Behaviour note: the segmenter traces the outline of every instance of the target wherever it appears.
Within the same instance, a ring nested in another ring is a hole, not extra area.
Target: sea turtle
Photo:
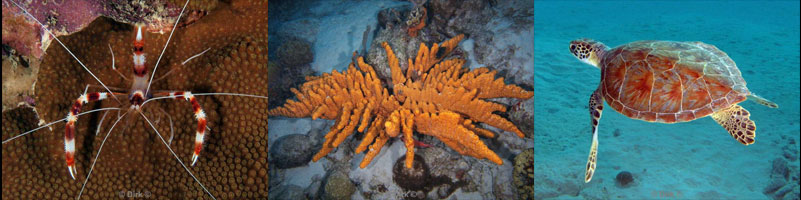
[[[590,98],[589,104],[592,126],[592,143],[585,174],[585,182],[589,182],[595,172],[597,147],[597,126],[603,110],[604,100],[615,110],[631,118],[652,122],[671,123],[690,121],[710,115],[738,141],[743,144],[748,145],[754,142],[756,126],[749,118],[749,112],[737,104],[747,99],[772,108],[778,108],[777,104],[752,93],[746,88],[746,84],[734,62],[727,55],[714,46],[700,42],[648,41],[639,41],[630,43],[611,49],[600,42],[588,39],[578,39],[571,42],[569,47],[572,54],[583,62],[601,69],[601,82]]]

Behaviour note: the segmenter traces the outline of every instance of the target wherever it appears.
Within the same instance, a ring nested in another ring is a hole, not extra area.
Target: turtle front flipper
[[[748,95],[748,99],[753,101],[759,104],[772,108],[778,108],[779,106],[775,103],[769,100],[755,94],[752,93]]]
[[[739,105],[733,105],[727,108],[722,109],[712,114],[711,116],[714,120],[728,131],[732,137],[741,143],[747,145],[754,143],[755,133],[756,127],[754,122],[750,118],[750,113]]]
[[[592,129],[593,134],[592,137],[592,143],[586,167],[585,176],[585,183],[589,182],[594,174],[596,166],[596,159],[598,142],[597,135],[598,130],[597,129],[602,112],[603,108],[603,101],[601,91],[601,87],[600,87],[591,95],[589,103],[589,110],[591,115]]]

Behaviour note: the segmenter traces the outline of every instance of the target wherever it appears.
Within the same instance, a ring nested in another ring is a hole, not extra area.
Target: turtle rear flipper
[[[750,118],[750,113],[739,105],[733,105],[727,108],[722,109],[712,114],[711,116],[714,120],[728,131],[732,137],[741,143],[747,145],[754,143],[755,133],[756,127],[754,122]]]
[[[592,139],[591,149],[589,154],[585,172],[585,183],[589,182],[594,174],[596,166],[597,150],[598,143],[597,134],[598,130],[597,127],[599,123],[601,116],[603,108],[603,101],[601,91],[602,91],[600,86],[595,92],[591,95],[589,103],[589,110],[591,115],[592,129],[593,132]]]
[[[755,94],[751,93],[752,94],[748,95],[748,99],[753,101],[759,104],[772,108],[778,108],[779,106],[775,103],[769,100]]]

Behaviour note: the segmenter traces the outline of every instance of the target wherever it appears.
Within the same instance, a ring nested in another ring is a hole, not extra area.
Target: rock
[[[35,103],[31,97],[35,94],[33,88],[39,70],[40,60],[32,57],[18,55],[17,51],[4,44],[3,46],[2,67],[2,110],[5,111],[16,108],[18,105],[35,106]]]
[[[407,5],[399,6],[379,11],[378,16],[378,23],[380,28],[389,28],[388,26],[400,25],[404,20],[403,20],[405,16],[400,13],[407,13],[410,11],[411,7]]]
[[[315,74],[314,73],[309,63],[293,66],[283,65],[270,61],[268,65],[268,74],[270,83],[268,87],[270,92],[269,95],[270,98],[268,103],[270,108],[274,108],[283,105],[287,99],[291,99],[294,95],[291,91],[291,88],[296,88],[306,81],[304,77]],[[295,63],[289,63],[292,64],[297,64]],[[288,61],[292,62],[296,61]]]
[[[36,20],[21,14],[22,10],[13,3],[3,3],[3,44],[7,44],[20,51],[20,55],[32,57],[37,59],[41,58],[53,39],[44,31],[39,31],[40,26],[35,20],[45,24],[54,35],[59,36],[68,35],[79,31],[86,27],[97,18],[102,16],[110,18],[118,22],[130,24],[145,24],[145,31],[152,32],[169,32],[183,7],[175,2],[158,1],[147,3],[115,0],[111,1],[91,0],[78,0],[59,3],[47,3],[47,1],[17,1],[21,7],[31,14]],[[204,15],[185,14],[181,20],[182,22],[179,26],[194,22]],[[207,11],[204,8],[191,7],[186,10]]]
[[[307,194],[308,198],[311,199],[320,199],[321,187],[323,179],[319,176],[321,175],[316,175],[312,177],[312,182],[306,189],[305,187],[304,193]]]
[[[791,192],[792,195],[785,195],[785,196],[784,200],[799,200],[799,194],[801,194],[801,188],[799,188],[799,185],[796,185]]]
[[[412,168],[405,168],[405,160],[406,156],[404,155],[395,162],[393,169],[393,179],[396,184],[402,188],[406,190],[418,191],[419,190],[426,190],[426,184],[421,184],[426,182],[430,176],[429,169],[424,160],[422,156],[416,155],[413,162]]]
[[[799,152],[798,148],[794,145],[794,140],[789,140],[788,144],[785,145],[782,149],[784,158],[792,162],[796,161],[797,160],[799,156]]]
[[[634,182],[634,180],[633,176],[630,172],[626,171],[619,172],[615,179],[616,185],[623,188],[629,187],[630,184]]]
[[[279,187],[275,189],[270,191],[269,195],[269,199],[287,199],[298,200],[307,199],[304,193],[304,189],[302,187],[295,185],[290,185],[286,186],[279,186]]]
[[[405,71],[408,65],[408,58],[414,58],[420,46],[419,46],[421,42],[420,37],[413,38],[408,35],[406,30],[399,24],[392,24],[395,23],[404,23],[393,20],[387,22],[388,24],[379,24],[377,33],[374,38],[367,52],[368,53],[364,61],[374,67],[379,78],[386,82],[391,83],[391,75],[385,50],[381,44],[386,41],[390,46],[398,59],[402,71]],[[380,12],[393,12],[392,9],[386,9]]]
[[[474,43],[473,51],[467,52],[475,62],[471,62],[469,67],[482,66],[488,66],[492,69],[498,70],[498,75],[506,78],[507,82],[523,85],[533,88],[533,66],[531,60],[533,53],[533,43],[515,43],[515,38],[524,39],[529,34],[524,31],[530,31],[533,24],[533,1],[505,1],[499,2],[495,5],[483,0],[458,1],[454,0],[433,0],[428,3],[430,24],[424,29],[423,40],[430,41],[439,41],[438,37],[455,35],[461,33],[465,34],[467,39],[472,39]],[[499,23],[511,23],[515,25],[504,27],[495,26]]]
[[[280,25],[282,27],[279,29],[271,29],[270,38],[270,50],[278,47],[272,45],[280,45],[281,41],[286,41],[287,38],[297,37],[309,42],[313,44],[316,42],[319,31],[320,25],[320,20],[315,18],[302,18],[290,21],[273,20],[271,17],[271,27],[273,22],[277,22],[276,26]],[[271,5],[269,9],[274,8]],[[270,12],[271,15],[275,12]],[[276,33],[271,33],[274,31]]]
[[[771,176],[777,176],[785,179],[788,178],[788,172],[787,161],[783,159],[779,158],[777,158],[772,161],[773,167],[771,172]]]
[[[525,101],[517,101],[508,112],[509,117],[510,121],[511,121],[518,125],[519,129],[524,133],[527,138],[534,138],[534,98],[531,98]],[[533,91],[533,89],[528,89],[529,91]]]
[[[351,195],[355,192],[356,188],[345,173],[341,172],[335,172],[332,174],[330,174],[326,181],[324,188],[324,196],[323,194],[324,199],[350,199]]]
[[[366,168],[359,168],[357,167],[363,157],[363,154],[357,154],[351,161],[353,168],[349,173],[350,179],[356,184],[360,194],[362,196],[366,199],[402,199],[407,195],[404,189],[393,183],[393,165],[397,158],[406,150],[403,142],[392,142],[387,149],[386,145],[382,151],[383,152],[399,152],[395,157],[394,153],[388,154],[394,156],[377,156]]]
[[[535,149],[531,148],[517,155],[514,160],[514,170],[513,174],[514,182],[513,182],[518,191],[518,199],[534,199],[534,150]]]
[[[291,98],[295,95],[291,92],[291,88],[295,88],[305,82],[305,77],[314,74],[310,64],[314,59],[314,52],[312,51],[311,42],[300,37],[294,36],[272,37],[270,41],[271,49],[274,44],[274,40],[282,40],[274,38],[285,38],[270,56],[271,61],[268,66],[270,84],[268,85],[270,93],[269,107],[274,108],[284,104],[286,100]]]
[[[409,199],[426,199],[426,197],[436,199],[441,199],[446,198],[452,194],[456,189],[463,186],[467,182],[461,181],[453,182],[453,178],[446,175],[437,175],[432,172],[422,155],[415,155],[412,168],[406,168],[405,161],[406,156],[404,155],[396,160],[393,167],[393,182],[405,190],[407,194],[414,194],[407,197]]]
[[[788,199],[799,199],[799,195],[801,195],[799,192],[799,171],[797,166],[793,167],[788,167],[788,163],[785,159],[781,158],[777,158],[773,160],[773,167],[770,175],[771,181],[769,185],[763,189],[763,193],[768,196],[775,200]]]
[[[798,198],[798,194],[792,195],[788,195],[793,189],[793,187],[783,187],[777,191],[776,192],[773,197],[778,200],[779,199],[791,199],[795,198],[796,199]],[[797,189],[797,184],[796,187]]]
[[[773,193],[775,192],[786,184],[786,182],[784,179],[778,178],[773,178],[770,183],[763,191],[763,193],[768,194]]]
[[[311,159],[313,155],[318,148],[315,148],[315,144],[311,142],[309,136],[302,134],[291,134],[282,137],[276,140],[270,150],[270,159],[272,163],[274,163],[277,168],[281,169],[297,167],[307,164]]]
[[[475,31],[480,30],[489,22],[493,14],[493,10],[485,8],[489,8],[488,2],[481,0],[470,0],[466,1],[452,0],[432,0],[429,4],[429,14],[431,23],[430,28],[442,33],[453,34],[464,33],[473,34]]]
[[[303,39],[295,37],[287,39],[276,51],[276,58],[279,62],[282,67],[293,67],[311,63],[314,58],[314,54],[311,49],[311,43]]]

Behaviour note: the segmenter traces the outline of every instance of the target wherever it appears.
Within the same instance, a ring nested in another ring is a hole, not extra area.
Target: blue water
[[[540,199],[618,199],[770,199],[763,191],[770,182],[772,163],[775,159],[785,159],[797,175],[799,164],[798,153],[799,143],[799,1],[743,2],[565,2],[535,1],[535,198]],[[748,147],[736,142],[727,132],[709,117],[685,123],[671,124],[650,123],[625,117],[607,106],[599,125],[598,167],[591,183],[584,183],[584,170],[591,141],[590,119],[587,107],[589,97],[600,81],[600,71],[596,68],[579,62],[568,52],[568,42],[581,37],[592,38],[612,47],[638,40],[702,41],[716,46],[730,56],[737,64],[750,90],[779,104],[780,108],[772,109],[747,101],[739,104],[750,111],[757,126],[756,142]],[[622,171],[629,171],[634,175],[635,183],[628,187],[616,187],[615,176]]]

